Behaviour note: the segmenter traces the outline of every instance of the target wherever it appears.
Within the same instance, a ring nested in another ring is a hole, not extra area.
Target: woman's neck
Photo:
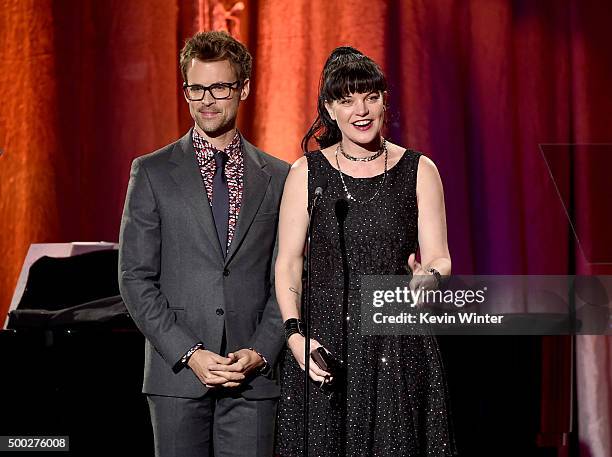
[[[343,151],[347,154],[351,156],[360,158],[364,157],[368,157],[375,153],[379,151],[381,147],[381,138],[377,137],[371,142],[367,144],[358,144],[346,139],[341,139],[341,144]]]

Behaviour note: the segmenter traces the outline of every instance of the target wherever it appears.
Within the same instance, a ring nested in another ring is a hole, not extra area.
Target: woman
[[[312,237],[311,278],[311,351],[322,345],[336,358],[345,361],[346,373],[339,392],[330,396],[318,386],[334,380],[311,359],[309,373],[312,383],[309,422],[309,456],[452,456],[454,449],[447,415],[445,383],[436,340],[429,336],[362,336],[360,330],[360,310],[359,287],[360,275],[405,274],[408,266],[414,276],[412,286],[434,287],[442,275],[450,275],[451,261],[447,245],[445,215],[442,185],[436,168],[432,161],[418,153],[393,144],[382,137],[387,97],[385,77],[377,64],[354,48],[342,47],[333,51],[323,69],[318,104],[318,117],[301,144],[306,155],[295,162],[286,181],[280,212],[279,250],[276,265],[276,291],[288,338],[288,353],[281,372],[282,393],[279,405],[277,452],[284,457],[302,455],[302,401],[305,340],[299,324],[302,283],[303,255],[309,215],[316,187],[325,188],[317,204]],[[321,150],[307,153],[308,142],[314,137]],[[418,243],[422,264],[414,260]]]

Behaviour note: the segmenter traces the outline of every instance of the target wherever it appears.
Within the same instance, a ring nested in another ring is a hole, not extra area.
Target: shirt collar
[[[192,134],[192,139],[195,151],[201,153],[206,161],[214,159],[214,154],[221,151],[206,140],[203,136],[199,134],[194,127]],[[239,156],[241,155],[241,136],[237,128],[235,135],[230,143],[223,151],[227,154],[229,161],[237,161]]]

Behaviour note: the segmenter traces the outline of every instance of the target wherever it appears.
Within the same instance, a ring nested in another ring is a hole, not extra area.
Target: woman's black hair
[[[317,107],[317,117],[302,140],[301,145],[304,153],[308,152],[308,144],[313,137],[321,149],[332,145],[340,141],[342,137],[336,122],[332,120],[325,106],[325,102],[342,99],[352,93],[384,92],[387,88],[387,83],[384,74],[378,65],[371,59],[356,49],[348,46],[342,46],[333,50],[325,63],[321,77]]]

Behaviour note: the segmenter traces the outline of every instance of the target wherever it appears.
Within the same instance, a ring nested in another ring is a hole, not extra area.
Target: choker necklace
[[[345,158],[352,161],[359,162],[368,162],[374,160],[382,155],[385,150],[385,140],[383,137],[381,148],[374,154],[370,156],[364,157],[358,157],[352,156],[345,152],[341,141],[339,144],[340,151]]]
[[[357,203],[361,204],[365,204],[370,202],[375,199],[384,185],[386,180],[387,172],[388,158],[388,154],[385,140],[383,137],[382,142],[382,147],[380,151],[376,154],[376,158],[377,157],[384,153],[385,157],[383,179],[379,185],[375,193],[369,199],[362,201],[355,198],[349,191],[346,185],[343,172],[342,172],[338,158],[338,152],[339,148],[342,152],[342,147],[341,143],[337,146],[335,153],[335,158],[342,185],[348,199]]]

